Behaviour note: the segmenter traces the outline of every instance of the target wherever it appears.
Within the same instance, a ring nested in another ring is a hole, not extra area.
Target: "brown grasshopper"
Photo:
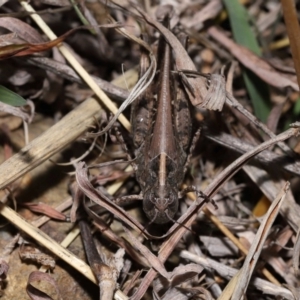
[[[184,177],[189,150],[191,146],[192,132],[192,124],[189,103],[182,84],[179,80],[174,81],[176,74],[171,74],[171,69],[174,65],[170,47],[162,36],[159,41],[157,53],[160,70],[153,83],[146,91],[144,95],[135,101],[132,106],[131,120],[132,124],[133,142],[135,150],[136,162],[136,177],[141,187],[143,198],[143,209],[149,219],[155,223],[165,223],[172,220],[178,209],[178,192]],[[142,54],[140,66],[140,76],[142,76],[149,65],[148,57]],[[169,22],[166,17],[164,23]]]

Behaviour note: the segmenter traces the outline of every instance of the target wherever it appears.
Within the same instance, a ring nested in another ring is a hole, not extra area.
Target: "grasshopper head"
[[[159,186],[155,185],[147,191],[144,195],[143,207],[144,211],[149,219],[153,222],[159,224],[167,223],[172,220],[178,209],[178,196],[176,191],[169,186]]]

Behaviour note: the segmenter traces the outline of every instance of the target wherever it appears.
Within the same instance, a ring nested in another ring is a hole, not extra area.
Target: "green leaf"
[[[14,106],[22,106],[26,104],[26,100],[19,95],[1,85],[0,86],[0,102],[1,102]]]
[[[247,48],[256,54],[256,55],[261,56],[261,51],[256,38],[250,26],[249,21],[249,17],[247,11],[243,5],[237,0],[223,0],[228,13],[233,34],[235,41],[239,44]],[[264,122],[266,121],[270,112],[270,107],[268,87],[266,83],[265,83],[252,72],[244,68],[243,71],[243,76],[247,90],[251,99],[254,109],[255,115]]]

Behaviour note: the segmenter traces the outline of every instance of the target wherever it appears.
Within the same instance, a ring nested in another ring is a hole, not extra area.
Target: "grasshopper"
[[[184,177],[188,155],[191,147],[192,133],[192,125],[190,108],[188,99],[181,82],[175,79],[176,74],[171,73],[174,63],[170,47],[163,37],[160,37],[157,53],[160,70],[153,83],[142,96],[133,103],[131,117],[133,137],[133,141],[136,159],[136,177],[141,187],[143,198],[143,209],[149,219],[155,223],[165,223],[172,220],[178,209],[179,198],[178,193],[179,189]],[[149,64],[147,56],[142,54],[140,66],[140,76],[142,76]],[[165,17],[164,24],[168,23],[168,17]]]

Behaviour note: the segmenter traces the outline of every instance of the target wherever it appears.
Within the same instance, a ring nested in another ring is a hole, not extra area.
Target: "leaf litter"
[[[8,106],[2,110],[10,117],[17,116],[29,124],[29,143],[25,148],[23,128],[13,128],[9,130],[1,123],[2,146],[1,215],[1,229],[0,286],[3,299],[122,299],[191,299],[197,297],[203,299],[239,299],[243,297],[262,299],[272,299],[281,295],[288,299],[295,299],[298,287],[299,243],[298,166],[297,162],[299,123],[286,130],[287,125],[298,121],[294,108],[299,100],[299,89],[293,68],[294,64],[288,47],[269,47],[271,43],[287,38],[282,16],[266,21],[268,14],[278,14],[278,3],[270,0],[264,2],[248,1],[244,6],[252,20],[244,34],[249,34],[250,27],[261,50],[261,58],[244,46],[231,32],[235,25],[230,13],[226,16],[226,8],[221,1],[199,2],[184,1],[167,8],[150,2],[145,6],[124,1],[121,6],[110,2],[102,5],[83,4],[76,7],[81,11],[80,17],[70,8],[62,10],[48,10],[44,19],[60,38],[50,42],[42,33],[44,21],[20,17],[25,14],[20,4],[3,3],[0,8],[7,14],[0,19],[3,66],[0,71],[11,73],[3,77],[1,84],[19,97],[14,99],[21,107]],[[124,118],[129,118],[128,106],[148,90],[154,77],[160,71],[156,65],[156,40],[161,33],[171,46],[175,59],[174,75],[179,79],[192,106],[194,131],[201,125],[201,135],[193,150],[184,184],[196,186],[196,192],[183,198],[173,224],[159,226],[150,223],[143,213],[140,190],[131,167],[135,161],[124,162],[132,150],[131,134],[119,128],[124,140],[116,142],[112,134],[119,115],[123,124],[127,124]],[[253,87],[258,93],[260,88],[268,89],[270,104],[274,109],[270,113],[272,131],[258,120],[270,116],[254,115],[251,93],[242,76],[245,69],[252,70],[265,84]],[[150,60],[148,72],[131,91],[115,86],[114,82],[124,82],[120,60],[127,70],[136,75],[140,52],[138,46],[143,46]],[[115,106],[106,123],[96,119],[101,118],[104,107],[113,107],[91,97],[79,104],[75,99],[86,86],[84,82],[103,100],[99,87],[120,107],[118,113]],[[163,26],[156,17],[155,12],[172,11],[171,30]],[[60,80],[53,96],[41,97],[47,86],[54,87],[56,76]],[[190,37],[187,52],[177,37],[178,31]],[[40,5],[32,4],[38,12],[60,3],[48,1]],[[111,23],[90,31],[77,31],[84,21],[92,29],[98,24],[106,24]],[[22,99],[32,99],[35,112],[24,109]],[[75,232],[74,241],[67,247],[64,242],[69,233]],[[64,58],[52,46],[70,49]],[[228,70],[228,64],[235,60],[239,61],[233,72]],[[91,81],[79,72],[78,64],[92,77]],[[254,216],[255,207],[261,207],[263,217]],[[288,185],[286,178],[291,182],[290,191],[285,188],[285,201],[281,190]],[[27,239],[35,250],[25,252]],[[147,43],[138,36],[139,31],[148,36]],[[88,37],[84,46],[80,41],[80,33]],[[20,245],[15,242],[16,232],[21,234]],[[50,262],[48,252],[56,255],[55,262]],[[101,55],[94,55],[102,40]],[[277,68],[267,61],[277,58]],[[262,204],[265,197],[269,200],[269,209]],[[213,198],[218,209],[206,202]],[[65,60],[77,62],[70,67],[65,64]],[[28,4],[21,3],[26,11],[32,11]],[[75,162],[74,157],[82,158],[84,153],[84,162]],[[226,86],[226,79],[231,76],[231,87]],[[26,78],[22,80],[11,79],[13,75]],[[109,135],[106,143],[104,133],[105,126]],[[40,231],[36,229],[30,223],[42,226]],[[22,263],[19,256],[20,250],[26,263]],[[119,24],[131,24],[136,30]],[[76,176],[67,175],[76,169]],[[70,250],[66,253],[60,242]],[[82,232],[82,241],[76,234]],[[122,163],[109,163],[122,159]],[[76,223],[80,223],[80,230],[76,229]],[[70,195],[75,204],[71,207]],[[69,166],[58,163],[71,162]],[[64,47],[59,45],[64,39]],[[94,140],[95,148],[90,148]],[[238,158],[237,152],[244,154]],[[8,36],[7,31],[15,33]]]

